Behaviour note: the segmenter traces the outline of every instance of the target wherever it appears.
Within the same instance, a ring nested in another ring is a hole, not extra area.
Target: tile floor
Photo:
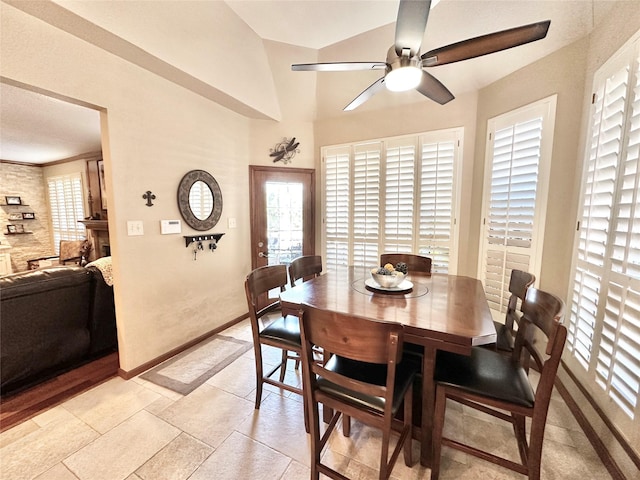
[[[295,480],[309,478],[309,441],[304,429],[301,397],[266,386],[261,409],[254,410],[254,365],[252,349],[186,397],[137,378],[126,381],[120,378],[114,378],[1,434],[0,439],[0,477],[4,480],[184,480],[238,479]],[[582,480],[611,478],[560,396],[555,392],[549,415],[544,450],[543,479]],[[333,435],[325,455],[325,461],[349,477],[355,479],[376,479],[380,439],[377,431],[353,421],[351,438]],[[517,452],[510,429],[479,413],[453,404],[447,411],[446,428],[450,435],[456,435],[469,441],[492,444],[496,453],[510,455]],[[525,477],[445,447],[441,476],[442,480],[487,479],[521,479]],[[429,479],[429,470],[417,464],[410,468],[405,466],[401,456],[392,474],[393,479]],[[225,335],[251,341],[250,325],[246,321],[225,331]],[[294,370],[289,373],[290,381],[302,381]],[[418,443],[414,442],[415,458],[418,459]]]

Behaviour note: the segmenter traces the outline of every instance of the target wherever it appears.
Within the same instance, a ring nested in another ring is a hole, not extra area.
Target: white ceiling
[[[423,44],[423,51],[480,35],[542,20],[551,19],[551,28],[547,39],[526,46],[527,58],[515,49],[456,64],[453,72],[448,65],[431,71],[457,95],[468,89],[480,88],[588,34],[615,3],[608,0],[443,0],[432,9]],[[100,150],[99,112],[5,84],[0,82],[0,159],[34,163],[45,163]],[[341,48],[348,48],[348,39],[369,31],[395,22],[399,0],[226,0],[227,4],[263,39],[318,49],[342,42]],[[377,45],[368,58],[350,58],[351,61],[383,61],[386,51],[378,51]]]
[[[226,2],[245,23],[263,39],[316,49],[320,49],[347,39],[359,34],[394,22],[398,11],[399,0],[326,0],[322,1],[304,0],[226,0]],[[432,5],[437,4],[439,0],[432,1]]]
[[[95,110],[3,83],[0,83],[0,159],[32,163],[44,163],[73,157],[81,154],[101,151],[100,124],[99,112]]]

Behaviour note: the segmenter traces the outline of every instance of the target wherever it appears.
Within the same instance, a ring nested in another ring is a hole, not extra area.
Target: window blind
[[[415,139],[411,138],[400,142],[389,142],[386,159],[385,198],[385,214],[384,231],[385,235],[384,250],[388,252],[405,252],[409,253],[413,251],[414,227],[413,213],[414,209],[414,179],[416,164],[416,152]]]
[[[59,245],[61,240],[78,240],[86,238],[85,227],[78,220],[84,220],[83,195],[81,175],[78,173],[61,176],[49,177],[47,180],[51,217],[54,247],[56,254],[59,254]]]
[[[640,391],[640,134],[640,42],[636,40],[628,45],[601,68],[594,80],[594,100],[592,104],[579,227],[577,234],[568,342],[572,357],[612,401],[631,419],[638,418]]]
[[[490,121],[489,130],[491,134],[488,146],[488,156],[491,160],[487,167],[485,186],[483,247],[480,273],[489,305],[496,318],[504,318],[510,294],[508,287],[512,268],[532,272],[537,243],[543,232],[543,223],[538,220],[542,218],[543,204],[540,200],[541,165],[551,159],[543,151],[544,142],[552,144],[552,112],[555,108],[555,98],[551,97]]]
[[[436,273],[444,273],[448,272],[450,249],[452,240],[454,192],[454,163],[456,152],[456,142],[455,138],[440,140],[425,135],[422,139],[420,178],[419,215],[419,254],[432,257],[432,271]]]
[[[349,218],[350,153],[349,148],[334,148],[326,151],[324,158],[324,210],[325,262],[328,270],[333,269],[338,266],[348,266]]]
[[[430,256],[433,260],[433,271],[446,273],[450,268],[450,252],[455,250],[455,220],[456,162],[460,157],[461,128],[385,139],[340,146],[322,148],[324,171],[324,253],[328,270],[340,265],[376,266],[383,251],[414,253]]]
[[[353,165],[353,210],[352,219],[353,231],[352,240],[353,264],[360,265],[378,265],[378,249],[380,233],[380,200],[381,162],[381,154],[382,146],[380,142],[354,146]]]

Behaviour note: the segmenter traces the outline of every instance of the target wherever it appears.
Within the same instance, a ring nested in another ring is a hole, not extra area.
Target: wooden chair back
[[[402,262],[406,264],[410,275],[412,271],[416,272],[431,273],[432,267],[432,258],[424,256],[404,253],[385,253],[380,255],[380,265],[383,266],[388,263],[389,263],[395,266],[397,263]]]
[[[548,404],[567,335],[567,329],[561,324],[565,306],[563,301],[555,295],[529,286],[522,308],[523,314],[517,334],[512,359],[522,362],[526,370],[530,358],[534,360],[537,369],[541,375],[536,394],[536,407],[539,407],[537,398]],[[541,333],[544,338],[540,338],[537,332]]]
[[[464,380],[459,385],[447,378],[438,381],[436,395],[436,406],[434,418],[434,456],[431,472],[431,480],[439,479],[441,450],[443,444],[528,476],[530,480],[540,480],[542,448],[547,415],[553,388],[568,330],[561,323],[564,312],[564,301],[552,294],[529,286],[522,307],[523,315],[520,321],[511,358],[502,357],[499,353],[480,349],[471,352],[476,355],[475,360],[467,363],[463,362],[457,366],[458,371],[465,367],[467,371],[461,376]],[[512,423],[519,450],[521,463],[455,440],[442,436],[447,399],[458,402]],[[530,358],[534,359],[540,375],[536,389],[530,389],[522,383],[517,389],[513,386],[520,382],[509,375],[502,374],[496,375],[495,382],[510,382],[498,390],[508,392],[510,388],[524,393],[521,397],[497,394],[496,383],[486,382],[492,371],[508,373],[519,362],[527,372]],[[527,439],[525,417],[531,417],[530,432]],[[468,379],[477,379],[481,382],[469,382]]]
[[[411,465],[412,390],[414,370],[403,365],[397,367],[402,357],[403,327],[397,323],[370,320],[345,314],[318,309],[303,304],[299,315],[302,345],[304,388],[305,403],[308,407],[308,423],[310,427],[312,453],[311,478],[318,480],[320,472],[335,480],[347,478],[321,462],[321,453],[340,416],[344,415],[343,432],[347,437],[350,433],[348,417],[357,418],[382,430],[382,442],[379,479],[388,479],[401,449],[404,450],[405,464]],[[404,407],[404,420],[399,439],[389,457],[389,440],[393,425],[394,409],[399,406],[394,396],[402,395]],[[323,408],[338,410],[322,434],[320,434],[318,404],[323,404]],[[314,357],[314,349],[318,346],[325,352],[325,363],[318,363]],[[401,387],[395,392],[397,373]]]
[[[401,360],[403,337],[403,326],[394,322],[379,322],[331,311],[327,311],[304,305],[301,326],[301,335],[308,344],[322,347],[327,351],[338,356],[361,362],[381,364],[397,363]],[[316,373],[321,374],[326,373],[319,365]]]
[[[288,360],[295,360],[297,370],[301,351],[298,319],[294,316],[282,316],[279,298],[263,304],[266,295],[270,290],[279,289],[284,292],[287,282],[287,273],[286,266],[282,264],[259,267],[248,274],[245,281],[245,291],[247,300],[252,331],[256,369],[256,394],[255,409],[260,408],[264,383],[302,395],[302,389],[297,385],[293,385],[285,382],[285,378]],[[273,365],[265,374],[262,353],[262,344],[282,350],[280,363]],[[278,314],[268,322],[261,320],[265,315],[277,311]],[[279,369],[280,375],[278,381],[270,377]],[[308,431],[307,417],[305,412],[305,426]]]
[[[304,280],[311,277],[319,276],[322,271],[322,256],[308,255],[306,256],[302,256],[295,259],[289,264],[289,273],[290,283],[292,287],[295,286],[296,281],[300,279]]]
[[[245,281],[245,291],[249,308],[250,317],[252,322],[256,322],[267,313],[274,310],[280,306],[279,298],[263,307],[261,307],[259,302],[262,295],[274,289],[280,289],[280,291],[284,291],[287,284],[287,271],[285,265],[269,265],[260,267],[250,272]]]
[[[511,295],[509,299],[506,313],[505,324],[508,329],[513,332],[514,330],[514,323],[516,326],[519,322],[520,316],[518,313],[518,299],[520,302],[520,310],[525,299],[528,288],[532,286],[536,278],[533,274],[517,269],[513,269],[511,272],[510,280],[508,288]]]

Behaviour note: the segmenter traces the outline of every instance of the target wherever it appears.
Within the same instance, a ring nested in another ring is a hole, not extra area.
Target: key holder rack
[[[190,243],[196,242],[200,242],[213,240],[217,244],[220,240],[224,233],[215,233],[213,234],[203,234],[199,235],[183,236],[185,240],[186,245],[184,246],[189,247]]]

